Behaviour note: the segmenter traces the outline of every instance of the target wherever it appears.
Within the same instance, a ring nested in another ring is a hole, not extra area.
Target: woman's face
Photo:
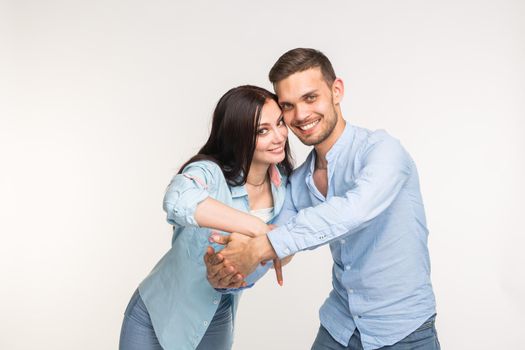
[[[256,129],[257,136],[256,145],[253,157],[252,164],[256,163],[269,165],[270,164],[276,164],[282,161],[285,157],[285,145],[287,138],[288,131],[284,121],[281,109],[275,101],[271,99],[267,99],[262,109],[261,113],[260,122]]]

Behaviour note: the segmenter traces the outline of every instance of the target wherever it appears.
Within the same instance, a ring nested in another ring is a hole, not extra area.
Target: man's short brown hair
[[[269,78],[273,85],[295,73],[304,71],[311,68],[315,68],[319,67],[326,83],[330,86],[335,81],[336,77],[334,70],[330,61],[323,53],[317,50],[309,48],[296,48],[287,52],[280,57],[270,70]]]

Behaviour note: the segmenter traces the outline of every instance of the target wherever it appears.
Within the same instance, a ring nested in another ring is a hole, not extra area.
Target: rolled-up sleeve
[[[268,237],[279,258],[283,258],[296,252],[306,249],[312,249],[330,242],[345,235],[355,233],[368,225],[371,221],[389,207],[399,193],[410,173],[410,160],[407,154],[398,141],[392,138],[386,138],[372,141],[363,153],[363,166],[354,186],[343,196],[335,196],[316,206],[307,208],[301,210],[285,224],[269,232]]]
[[[198,226],[194,216],[197,205],[210,196],[210,192],[216,182],[216,179],[218,166],[211,162],[203,161],[192,163],[185,167],[182,173],[175,176],[167,187],[163,202],[163,208],[167,215],[167,220],[171,225],[188,226]]]

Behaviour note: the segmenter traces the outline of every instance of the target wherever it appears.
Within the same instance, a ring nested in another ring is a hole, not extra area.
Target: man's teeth
[[[300,126],[299,128],[304,131],[308,130],[314,127],[319,121],[320,120],[317,120],[313,122],[305,125],[304,126]]]

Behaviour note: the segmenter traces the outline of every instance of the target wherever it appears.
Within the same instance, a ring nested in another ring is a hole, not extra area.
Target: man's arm
[[[271,231],[265,236],[260,236],[248,240],[232,235],[227,238],[214,237],[216,242],[229,245],[220,253],[241,273],[251,272],[259,262],[279,257],[280,259],[305,249],[311,249],[327,243],[344,235],[354,233],[364,228],[376,217],[389,207],[395,199],[408,178],[411,169],[409,156],[396,139],[388,137],[378,140],[369,146],[363,158],[363,167],[353,187],[343,196],[334,196],[318,206],[303,209],[285,224]]]
[[[398,141],[390,137],[386,137],[376,141],[367,148],[362,159],[363,166],[352,188],[342,196],[335,196],[316,206],[300,210],[298,214],[283,225],[271,231],[267,235],[275,252],[280,259],[299,251],[314,248],[328,243],[345,235],[354,233],[364,228],[375,218],[388,208],[396,198],[409,176],[411,168],[411,159]]]

